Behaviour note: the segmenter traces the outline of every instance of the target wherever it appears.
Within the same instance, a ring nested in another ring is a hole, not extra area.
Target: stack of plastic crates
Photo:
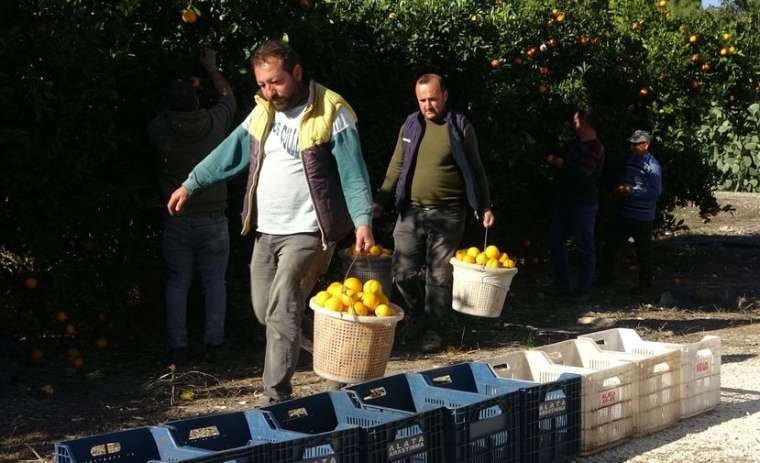
[[[607,350],[632,353],[644,355],[654,355],[675,350],[680,350],[682,354],[681,371],[681,419],[709,411],[720,403],[721,339],[716,336],[704,336],[701,341],[685,344],[662,343],[642,340],[635,330],[618,328],[593,333],[581,336],[593,339],[603,350]]]
[[[596,369],[607,368],[612,360],[618,365],[621,361],[635,363],[637,370],[637,383],[636,388],[638,397],[634,419],[634,435],[639,436],[649,434],[672,425],[680,419],[680,384],[681,352],[677,350],[669,351],[654,355],[646,355],[602,350],[590,338],[579,338],[536,348],[547,353],[549,357],[554,363]]]
[[[520,423],[519,427],[520,445],[520,462],[543,463],[565,461],[577,455],[579,451],[581,378],[574,374],[566,374],[549,383],[500,378],[487,363],[473,362],[420,372],[438,387],[482,393],[491,396],[496,396],[513,391],[516,386],[520,390]]]
[[[248,439],[237,440],[237,436],[227,436],[219,434],[213,438],[207,439],[205,443],[212,447],[219,445],[226,448],[224,452],[220,452],[200,446],[188,445],[178,445],[171,436],[169,429],[161,427],[146,427],[88,437],[55,444],[54,455],[54,463],[114,463],[177,462],[214,463],[230,462],[239,463],[271,463],[270,445],[249,445]]]
[[[637,372],[634,364],[622,361],[601,369],[596,369],[554,364],[544,351],[514,351],[499,357],[487,360],[497,374],[501,377],[544,383],[551,383],[568,374],[576,374],[581,376],[581,455],[587,455],[623,443],[633,435],[637,398]]]
[[[253,439],[257,442],[272,442],[272,462],[328,461],[374,463],[388,462],[399,463],[443,463],[444,414],[442,409],[429,410],[418,414],[379,408],[362,404],[354,392],[337,391],[324,393],[285,402],[247,413],[253,420]],[[289,440],[295,436],[300,437],[295,440]]]
[[[420,413],[444,407],[446,412],[445,429],[445,461],[452,463],[468,462],[479,463],[501,462],[514,463],[518,461],[519,392],[516,387],[513,392],[494,397],[478,393],[453,390],[435,387],[429,379],[418,373],[405,373],[351,386],[346,389],[356,391],[363,403],[392,410],[397,410],[413,413]]]

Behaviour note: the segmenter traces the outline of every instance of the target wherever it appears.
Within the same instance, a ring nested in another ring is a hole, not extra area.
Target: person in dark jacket
[[[169,348],[174,361],[181,361],[187,356],[188,342],[186,322],[188,292],[192,282],[194,271],[198,271],[205,298],[205,328],[204,341],[206,349],[213,349],[223,344],[226,309],[226,287],[225,276],[229,255],[229,239],[227,218],[225,214],[227,203],[227,188],[224,182],[192,198],[181,215],[173,216],[166,214],[162,222],[162,252],[168,272],[166,291],[166,314]],[[149,137],[160,153],[160,165],[159,180],[166,200],[185,179],[194,166],[201,160],[228,135],[236,109],[236,103],[232,89],[217,68],[215,51],[207,49],[201,51],[201,63],[208,73],[219,98],[209,109],[199,107],[195,90],[191,81],[184,79],[173,80],[166,92],[167,108],[152,121],[148,129]]]
[[[613,219],[608,237],[604,244],[599,284],[610,284],[614,278],[614,266],[616,255],[629,237],[633,237],[639,264],[639,289],[648,289],[652,284],[652,229],[656,214],[656,203],[662,192],[662,173],[660,164],[650,152],[651,138],[647,132],[637,129],[628,140],[632,153],[626,160],[622,181],[615,187],[613,194],[618,200],[618,209]]]
[[[588,298],[592,284],[596,261],[594,235],[596,216],[598,209],[598,182],[605,159],[605,148],[597,138],[595,113],[590,107],[574,112],[571,120],[577,139],[567,147],[563,156],[551,157],[547,160],[557,171],[557,186],[552,215],[549,237],[549,244],[555,282],[553,290],[556,294],[576,297],[580,299]],[[567,249],[564,242],[572,236],[580,252],[581,266],[576,286],[572,287],[569,277]]]
[[[449,259],[453,256],[463,237],[467,210],[472,209],[485,227],[489,228],[495,223],[485,171],[481,162],[474,126],[461,114],[447,109],[448,92],[443,78],[436,74],[425,74],[417,79],[415,89],[419,110],[409,116],[400,130],[395,149],[374,206],[375,217],[392,206],[394,197],[398,215],[394,231],[394,246],[393,263],[395,287],[408,313],[413,316],[423,307],[432,328],[447,317],[451,308],[453,275]],[[434,329],[426,334],[423,349],[429,351],[440,347],[442,340]],[[426,276],[424,293],[420,287],[418,276],[424,267]]]

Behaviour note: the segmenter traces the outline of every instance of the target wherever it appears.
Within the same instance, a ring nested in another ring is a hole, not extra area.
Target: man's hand
[[[215,50],[205,47],[200,50],[200,61],[202,66],[208,71],[216,70],[216,52]]]
[[[179,186],[171,195],[169,200],[167,204],[167,208],[170,215],[176,215],[180,213],[186,202],[190,196],[190,192],[183,186]],[[371,237],[371,231],[370,234]]]
[[[360,225],[356,227],[355,236],[356,234],[355,247],[356,251],[368,251],[371,246],[375,244],[375,241],[373,235],[372,230],[370,225]]]
[[[375,203],[373,203],[372,210],[372,214],[373,218],[378,218],[382,215],[383,209],[379,204]]]
[[[482,217],[482,223],[484,227],[484,228],[488,229],[492,227],[494,225],[495,221],[495,217],[491,209],[489,208],[488,208],[483,210]]]

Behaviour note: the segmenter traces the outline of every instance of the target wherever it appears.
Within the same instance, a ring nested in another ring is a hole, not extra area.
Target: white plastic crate
[[[593,333],[581,336],[593,339],[604,350],[634,353],[646,355],[652,355],[677,349],[682,352],[681,375],[681,419],[703,413],[717,406],[720,401],[721,341],[718,336],[704,336],[701,341],[685,344],[666,343],[642,340],[635,330],[618,328]]]
[[[634,432],[636,436],[646,435],[672,425],[680,419],[681,350],[673,350],[652,355],[603,350],[591,338],[580,338],[537,348],[549,354],[550,359],[556,363],[598,369],[602,369],[598,365],[606,365],[613,361],[625,361],[634,363],[637,368],[637,386],[638,398],[637,411],[634,415]]]
[[[621,444],[633,435],[638,396],[636,389],[637,383],[637,371],[635,365],[629,362],[611,362],[618,364],[602,369],[596,369],[554,364],[545,352],[533,350],[512,352],[486,361],[491,365],[500,377],[545,383],[557,380],[564,373],[574,373],[582,376],[581,425],[581,455],[588,455]]]

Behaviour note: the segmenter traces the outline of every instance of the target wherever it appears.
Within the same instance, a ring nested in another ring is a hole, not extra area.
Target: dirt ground
[[[542,293],[549,267],[544,255],[527,256],[512,286],[502,318],[496,321],[463,318],[445,334],[444,348],[433,354],[420,354],[419,338],[405,337],[401,329],[387,373],[419,370],[466,360],[490,358],[502,352],[554,342],[606,327],[635,327],[645,338],[678,342],[698,339],[706,333],[721,335],[724,348],[724,363],[741,363],[755,358],[760,350],[760,293],[757,282],[760,265],[760,195],[719,193],[720,205],[731,204],[736,211],[722,214],[705,224],[692,207],[677,211],[690,229],[660,237],[655,244],[656,267],[656,289],[643,294],[633,291],[636,269],[632,251],[622,258],[630,279],[596,292],[588,303],[569,303]],[[65,341],[51,338],[46,349],[51,352],[42,366],[23,368],[17,382],[0,390],[0,422],[5,426],[0,438],[0,461],[50,461],[55,442],[99,433],[162,423],[172,419],[251,408],[261,390],[264,336],[251,318],[231,319],[226,349],[212,362],[198,360],[171,372],[167,367],[162,350],[161,335],[153,330],[124,336],[106,350],[89,352],[84,367],[76,371],[67,366]],[[674,434],[663,441],[644,441],[644,448],[626,447],[601,454],[590,461],[722,461],[718,441],[714,450],[699,449],[702,459],[682,453],[683,460],[662,459],[656,451],[691,433],[688,422]],[[311,371],[311,356],[304,353],[294,381],[296,395],[302,396],[325,390],[325,383]],[[760,414],[760,392],[752,405],[741,409],[747,416]],[[717,418],[708,414],[702,430],[708,437]],[[182,391],[192,391],[193,399],[186,402],[178,397]],[[731,391],[724,388],[724,402]]]

